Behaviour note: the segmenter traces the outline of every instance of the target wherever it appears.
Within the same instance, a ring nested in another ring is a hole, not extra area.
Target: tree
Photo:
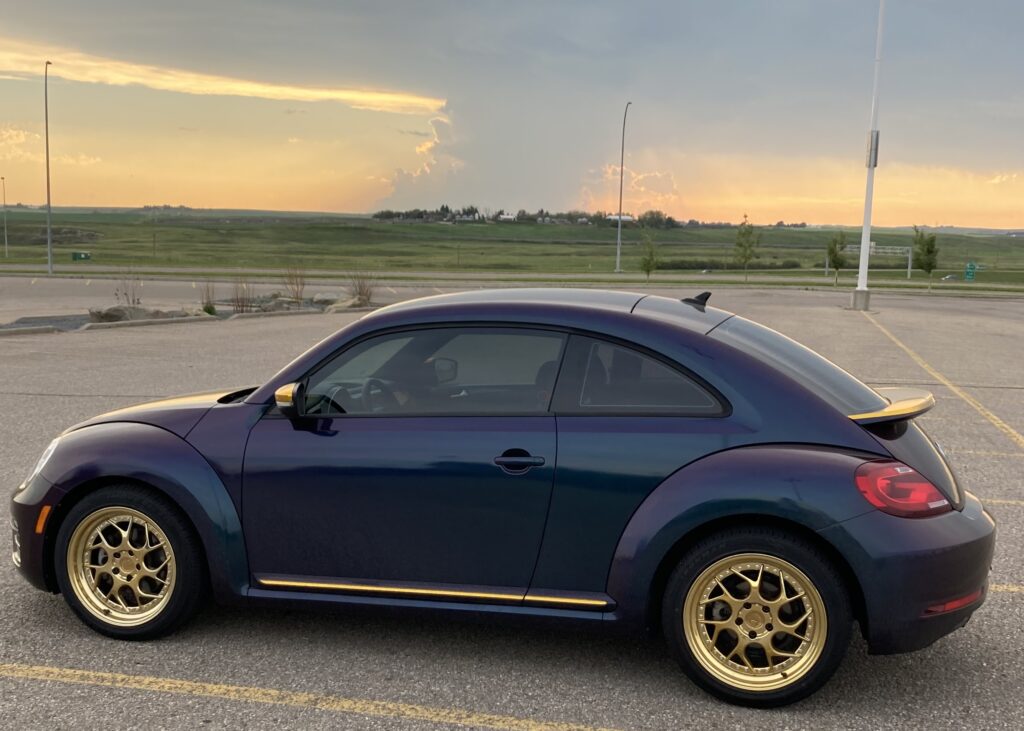
[[[837,286],[838,282],[839,270],[847,264],[845,252],[847,246],[846,235],[844,231],[840,231],[830,239],[827,249],[827,257],[828,265],[833,268],[835,273],[834,286]]]
[[[666,228],[666,215],[661,210],[649,210],[644,212],[640,215],[638,220],[642,227],[649,228]]]
[[[653,271],[657,269],[659,261],[658,260],[657,248],[652,236],[646,231],[642,232],[640,268],[645,274],[648,282]]]
[[[742,265],[746,282],[748,279],[747,271],[749,263],[753,260],[756,250],[760,243],[760,234],[755,232],[753,225],[748,221],[748,216],[744,213],[743,222],[738,226],[735,247],[735,258],[737,263]]]
[[[929,277],[928,291],[931,292],[932,282],[932,274],[938,265],[938,248],[935,234],[922,231],[915,224],[913,243],[913,266],[926,272]]]

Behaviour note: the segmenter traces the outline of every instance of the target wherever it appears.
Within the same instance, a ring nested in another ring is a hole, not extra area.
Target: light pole
[[[49,139],[48,130],[48,68],[52,63],[47,60],[44,67],[44,120],[46,163],[47,214],[47,270],[49,275],[53,275],[52,227],[50,172]]]
[[[625,107],[622,130],[622,140],[620,154],[620,179],[619,202],[617,226],[617,239],[616,256],[615,273],[621,273],[621,248],[622,214],[623,181],[624,165],[624,145],[626,122],[629,107],[632,103],[628,101]]]
[[[872,100],[869,127],[869,135],[866,165],[867,169],[866,190],[859,261],[858,282],[852,298],[852,308],[856,310],[865,310],[869,309],[870,295],[867,284],[871,231],[874,173],[877,166],[879,137],[878,124],[878,99],[884,16],[885,0],[880,0],[876,41]]]
[[[6,196],[6,190],[5,177],[0,176],[0,185],[2,185],[3,197],[3,218],[4,240],[4,255],[6,259],[9,255],[8,248],[7,221]]]

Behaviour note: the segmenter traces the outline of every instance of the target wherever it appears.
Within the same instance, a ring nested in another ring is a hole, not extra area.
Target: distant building
[[[633,223],[635,220],[633,216],[629,214],[622,214],[621,219],[623,223]],[[606,216],[606,220],[610,223],[617,223],[619,219],[618,214],[610,214]]]
[[[498,215],[496,220],[500,222],[513,222],[517,220],[516,215],[508,213],[503,213]]]

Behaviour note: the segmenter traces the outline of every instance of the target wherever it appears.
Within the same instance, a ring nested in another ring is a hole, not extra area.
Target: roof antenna
[[[681,300],[683,303],[691,305],[703,310],[707,303],[711,295],[711,292],[705,291],[693,297],[688,297]]]

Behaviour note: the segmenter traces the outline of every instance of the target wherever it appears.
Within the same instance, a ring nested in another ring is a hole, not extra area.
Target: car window
[[[649,355],[629,347],[587,337],[573,336],[568,362],[572,362],[573,376],[567,376],[564,385],[560,383],[556,410],[560,412],[593,413],[667,413],[691,415],[717,415],[723,412],[723,406],[707,389],[679,369]]]
[[[377,336],[351,346],[308,378],[304,406],[308,414],[515,414],[547,412],[567,337],[557,332],[519,328],[448,328],[425,329]]]
[[[711,336],[732,346],[799,381],[821,398],[846,414],[874,411],[886,407],[887,401],[867,385],[827,359],[810,349],[772,329],[735,315],[710,332]]]

